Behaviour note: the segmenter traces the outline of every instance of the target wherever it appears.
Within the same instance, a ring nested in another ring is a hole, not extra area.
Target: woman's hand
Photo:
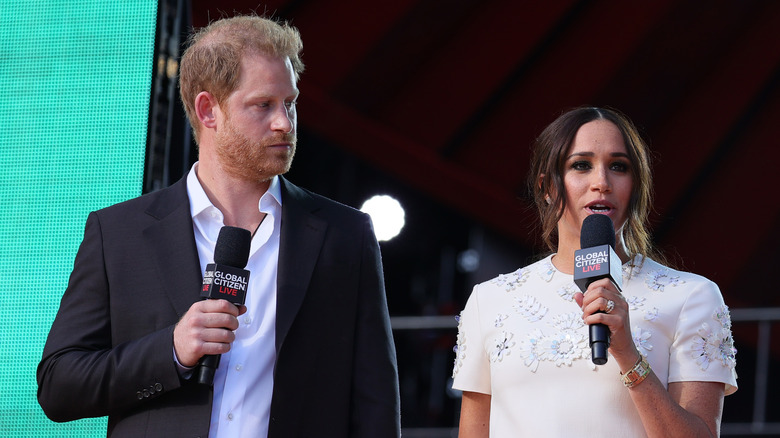
[[[583,320],[588,325],[601,323],[610,328],[610,344],[609,351],[618,363],[621,372],[625,372],[634,366],[640,356],[634,343],[630,328],[630,324],[628,304],[615,285],[609,279],[603,278],[590,284],[585,294],[579,293],[574,294],[574,299],[583,311]]]

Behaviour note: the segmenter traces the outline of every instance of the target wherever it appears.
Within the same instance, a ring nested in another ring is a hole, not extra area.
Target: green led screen
[[[155,0],[0,0],[0,188],[0,276],[7,282],[0,300],[0,437],[105,437],[106,418],[90,419],[61,424],[48,421],[37,402],[35,372],[48,331],[65,288],[88,212],[139,195],[142,187],[157,7]],[[77,403],[79,394],[62,394]]]

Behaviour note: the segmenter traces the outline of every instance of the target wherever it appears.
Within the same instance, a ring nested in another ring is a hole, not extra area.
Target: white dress
[[[579,291],[570,275],[556,270],[549,258],[475,286],[460,317],[453,375],[455,389],[491,394],[490,437],[640,437],[646,435],[627,388],[621,382],[616,361],[610,357],[606,365],[597,366],[592,363],[587,328],[572,294]],[[717,285],[704,277],[671,269],[638,255],[633,262],[623,264],[623,293],[630,307],[630,321],[634,342],[662,383],[689,381],[712,381],[726,383],[726,395],[736,391],[735,354],[731,333],[730,316]]]

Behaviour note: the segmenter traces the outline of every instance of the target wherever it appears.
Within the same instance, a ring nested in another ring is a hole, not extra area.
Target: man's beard
[[[216,134],[216,155],[221,166],[230,176],[253,182],[260,182],[269,180],[274,176],[284,174],[290,169],[295,152],[297,139],[294,132],[285,134],[277,133],[270,137],[257,141],[253,141],[237,131],[228,118],[222,130]],[[271,148],[270,146],[285,143],[289,144],[290,148]]]

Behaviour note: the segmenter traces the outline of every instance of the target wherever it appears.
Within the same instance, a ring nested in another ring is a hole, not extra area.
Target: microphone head
[[[251,233],[247,230],[242,228],[229,226],[223,226],[219,233],[214,252],[214,263],[243,269],[247,265],[251,243]]]
[[[615,231],[613,223],[609,216],[601,214],[591,214],[584,219],[582,225],[580,238],[581,248],[588,248],[603,245],[609,245],[614,249],[616,241],[615,238]]]

